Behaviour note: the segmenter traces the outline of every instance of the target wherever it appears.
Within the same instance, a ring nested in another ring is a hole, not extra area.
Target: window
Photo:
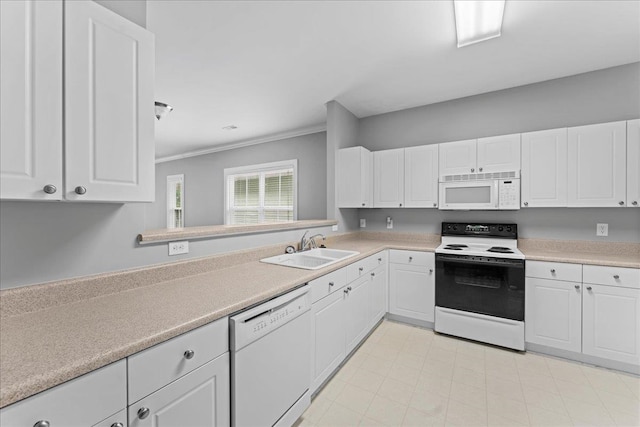
[[[297,159],[285,161],[235,168],[225,169],[225,224],[251,224],[293,221],[297,220]]]
[[[167,228],[184,228],[184,174],[179,175],[173,175],[167,176]]]

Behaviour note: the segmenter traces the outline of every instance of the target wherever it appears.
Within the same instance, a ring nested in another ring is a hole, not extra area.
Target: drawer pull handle
[[[189,360],[193,358],[195,354],[194,350],[188,350],[184,352],[184,358]]]
[[[589,291],[593,290],[592,289],[591,285],[590,287],[589,285],[586,289]]]
[[[328,283],[330,287],[333,287],[334,286],[334,282],[330,282]]]
[[[574,285],[575,289],[578,290],[580,289],[580,285]]]
[[[621,277],[620,276],[616,274],[617,275],[615,275],[612,277],[617,280]]]
[[[556,272],[556,270],[554,269],[552,269],[550,270],[551,274],[555,274]]]
[[[150,409],[145,407],[141,407],[137,412],[138,417],[139,419],[143,419],[147,418],[150,413]]]
[[[115,422],[117,423],[113,423],[110,427],[124,427],[124,424],[119,422]]]
[[[43,420],[39,420],[41,421],[36,422],[33,427],[49,427],[50,425],[49,421]]]

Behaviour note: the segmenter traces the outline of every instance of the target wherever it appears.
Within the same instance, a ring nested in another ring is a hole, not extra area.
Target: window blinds
[[[289,221],[294,221],[294,174],[293,167],[284,169],[260,171],[246,174],[229,175],[227,179],[229,188],[228,217],[230,224],[248,224]]]

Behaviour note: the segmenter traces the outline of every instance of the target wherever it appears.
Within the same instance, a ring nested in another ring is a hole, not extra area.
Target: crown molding
[[[327,130],[326,123],[324,124],[302,128],[290,131],[274,134],[264,137],[246,140],[233,143],[216,146],[205,149],[188,152],[170,156],[155,158],[155,164],[204,155],[217,152],[235,149],[255,145],[296,137],[325,131]]]

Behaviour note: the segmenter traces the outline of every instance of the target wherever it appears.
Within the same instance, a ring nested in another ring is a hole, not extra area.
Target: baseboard
[[[385,319],[398,322],[429,329],[434,329],[434,322],[430,322],[426,321],[403,316],[389,313],[385,313]]]

